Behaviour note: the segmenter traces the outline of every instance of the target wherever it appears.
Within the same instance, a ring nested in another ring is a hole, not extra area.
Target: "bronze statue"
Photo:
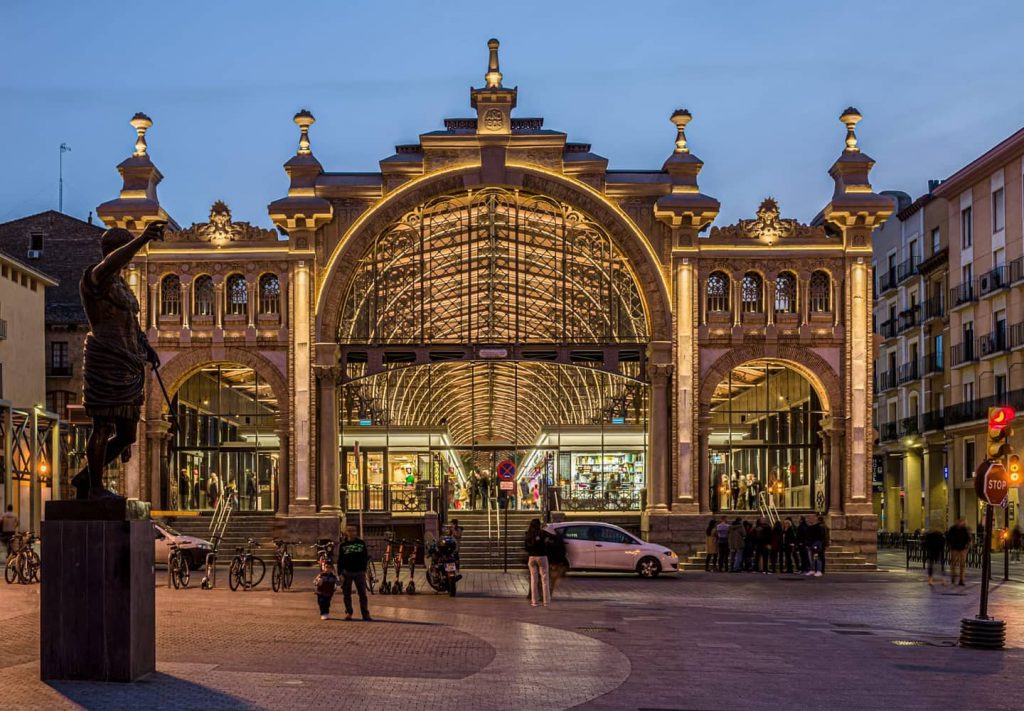
[[[91,328],[85,340],[83,404],[85,411],[93,420],[93,429],[86,447],[87,465],[72,480],[78,499],[94,499],[118,496],[103,488],[103,471],[119,456],[123,462],[129,461],[144,400],[145,368],[148,361],[154,368],[159,366],[159,359],[138,323],[139,303],[123,278],[122,272],[141,248],[151,241],[163,239],[165,220],[149,223],[141,235],[135,237],[126,229],[114,228],[106,230],[101,237],[102,261],[87,268],[80,283],[80,296]]]

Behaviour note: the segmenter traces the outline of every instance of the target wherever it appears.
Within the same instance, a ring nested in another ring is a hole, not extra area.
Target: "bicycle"
[[[333,564],[333,552],[334,544],[332,540],[328,539],[322,539],[316,543],[318,565],[322,565],[324,563]]]
[[[169,572],[174,589],[188,588],[190,577],[190,567],[188,559],[183,550],[179,547],[177,543],[171,542],[169,545],[168,566]]]
[[[40,560],[32,545],[38,540],[32,532],[15,534],[11,541],[12,552],[8,555],[5,566],[5,580],[9,585],[16,580],[23,585],[33,582],[40,582]]]
[[[229,586],[232,591],[236,591],[240,586],[245,590],[249,590],[259,585],[265,576],[266,568],[266,563],[252,552],[260,546],[254,539],[249,538],[246,545],[236,547],[236,554],[232,560],[229,570]],[[257,577],[256,573],[257,566],[259,571]]]
[[[274,539],[273,543],[277,546],[274,554],[275,558],[271,581],[274,592],[278,592],[283,589],[289,589],[292,584],[294,571],[292,557],[289,550],[289,546],[301,543],[301,541],[284,541],[280,539]]]

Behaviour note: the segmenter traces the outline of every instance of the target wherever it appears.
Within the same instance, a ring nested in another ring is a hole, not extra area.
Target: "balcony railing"
[[[880,425],[879,429],[880,439],[883,441],[889,441],[897,439],[897,422],[890,422]]]
[[[1014,283],[1023,279],[1024,279],[1024,257],[1018,257],[1010,262],[1009,267],[1009,279],[1011,283]]]
[[[896,387],[896,371],[889,371],[887,372],[879,372],[875,374],[875,379],[876,383],[875,392],[882,392]]]
[[[881,294],[897,286],[897,274],[896,270],[891,270],[887,272],[880,274],[878,278],[878,293]]]
[[[942,373],[944,370],[943,355],[940,351],[936,353],[929,353],[924,356],[923,361],[923,370],[924,374]]]
[[[901,333],[920,324],[920,307],[916,305],[898,314],[898,332]]]
[[[986,419],[989,408],[997,406],[1008,405],[1019,411],[1024,409],[1024,390],[1015,390],[1000,395],[996,395],[952,405],[945,408],[943,426],[955,425],[973,421]]]
[[[945,417],[943,411],[930,411],[923,414],[922,419],[922,431],[924,432],[935,431],[943,429],[945,425]]]
[[[955,367],[965,363],[977,360],[975,348],[975,344],[973,340],[968,340],[963,343],[952,346],[950,350],[951,354],[951,365]]]
[[[919,372],[919,365],[916,360],[900,365],[897,370],[897,382],[901,385],[916,380],[920,377]]]
[[[922,304],[923,316],[924,320],[928,320],[936,318],[942,318],[945,314],[944,304],[941,295],[937,295],[928,299]]]
[[[894,319],[885,320],[879,327],[879,334],[883,336],[886,339],[896,338],[898,331],[898,319]]]
[[[896,279],[897,283],[901,283],[910,277],[917,275],[917,266],[920,260],[917,256],[913,256],[898,264],[896,270]]]
[[[1017,323],[1019,324],[1014,324],[1009,327],[1009,348],[1013,349],[1024,346],[1024,323]]]
[[[977,300],[977,293],[975,288],[973,282],[968,282],[949,289],[949,303],[951,307],[956,307]]]
[[[899,432],[900,436],[904,436],[921,433],[920,432],[918,417],[914,416],[910,417],[904,418],[899,422]]]
[[[72,363],[60,365],[50,363],[47,368],[47,377],[72,377],[74,373],[74,368]]]
[[[979,276],[978,281],[978,290],[981,296],[985,296],[1005,287],[1008,287],[1010,282],[1008,270],[1006,266],[998,266]]]
[[[1008,345],[1005,328],[1003,328],[977,338],[978,345],[977,352],[981,358],[992,355],[1008,350]]]

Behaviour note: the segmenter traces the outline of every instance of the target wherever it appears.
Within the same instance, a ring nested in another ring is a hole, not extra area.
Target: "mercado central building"
[[[605,157],[534,118],[514,116],[518,90],[504,85],[493,40],[483,87],[470,90],[471,117],[450,119],[381,160],[376,174],[327,169],[316,159],[312,114],[297,113],[298,149],[284,165],[288,193],[268,204],[274,231],[234,220],[227,205],[214,202],[208,222],[181,229],[158,201],[160,175],[147,150],[148,117],[137,115],[135,153],[117,167],[125,181],[120,197],[98,207],[104,223],[140,232],[152,220],[171,220],[165,242],[151,243],[132,263],[128,278],[141,303],[140,321],[163,361],[161,373],[179,424],[173,437],[159,385],[151,374],[138,451],[125,472],[124,490],[163,510],[212,508],[209,481],[237,490],[241,509],[262,512],[294,535],[337,532],[338,519],[358,515],[377,526],[420,524],[493,505],[498,471],[512,477],[506,492],[516,510],[544,510],[557,517],[617,522],[686,553],[703,547],[704,529],[713,512],[754,518],[768,506],[783,516],[823,512],[835,542],[874,557],[877,520],[872,509],[872,232],[894,209],[868,182],[873,162],[857,145],[858,111],[846,109],[837,128],[833,194],[810,225],[783,217],[770,197],[735,225],[712,227],[720,205],[697,186],[702,164],[688,144],[689,111],[675,111],[665,137],[667,159],[659,169],[611,170]]]

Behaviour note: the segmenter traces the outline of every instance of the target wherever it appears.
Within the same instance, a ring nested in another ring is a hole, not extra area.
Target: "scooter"
[[[399,542],[398,551],[394,558],[395,574],[395,580],[391,588],[391,593],[397,595],[403,593],[403,584],[401,580],[401,570],[403,563],[403,556],[405,544],[405,540],[404,539]]]
[[[411,595],[416,594],[416,587],[414,578],[416,567],[416,562],[420,549],[420,541],[414,541],[412,551],[408,564],[409,570],[409,580],[405,587],[406,594]]]
[[[380,585],[380,590],[381,594],[387,594],[391,593],[392,585],[388,580],[388,574],[391,562],[392,544],[392,540],[388,537],[383,555],[382,566],[382,579]]]

